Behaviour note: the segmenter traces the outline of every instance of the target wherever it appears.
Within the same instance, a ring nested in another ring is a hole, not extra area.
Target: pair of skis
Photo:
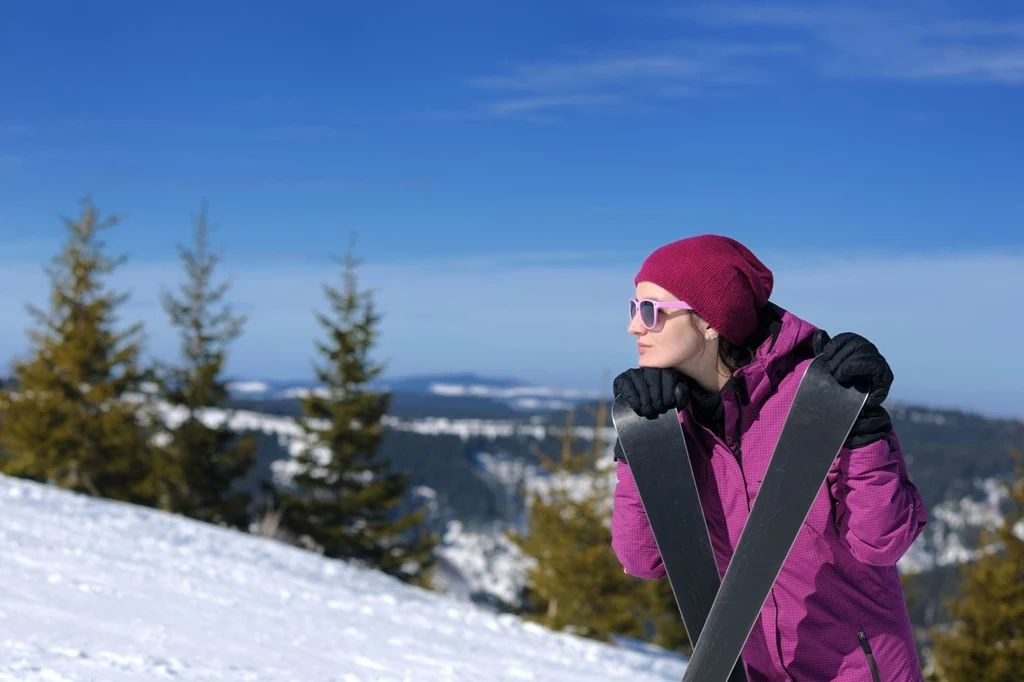
[[[611,416],[627,463],[635,481],[693,649],[683,682],[748,682],[740,653],[829,471],[867,399],[866,393],[840,386],[830,374],[821,355],[810,363],[795,395],[768,468],[724,577],[720,579],[678,413],[674,408],[653,421],[637,415],[620,397],[615,400]]]

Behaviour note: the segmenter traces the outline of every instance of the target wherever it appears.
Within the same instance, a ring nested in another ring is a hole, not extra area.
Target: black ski
[[[695,647],[683,677],[683,682],[725,682],[739,657],[762,607],[831,468],[868,396],[853,388],[842,388],[830,374],[821,356],[811,362],[801,381],[758,493],[705,624],[704,635]]]
[[[696,645],[713,604],[721,582],[697,489],[678,411],[673,409],[653,420],[638,415],[620,398],[615,399],[612,409],[612,418],[625,459],[635,481],[667,573],[670,584],[692,645]],[[729,682],[747,682],[742,660],[737,660]]]

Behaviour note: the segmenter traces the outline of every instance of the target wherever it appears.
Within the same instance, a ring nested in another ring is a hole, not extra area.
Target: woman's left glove
[[[887,396],[894,378],[890,366],[874,345],[862,336],[848,332],[831,339],[825,331],[819,330],[813,337],[814,355],[824,355],[829,371],[840,385],[858,384],[869,393],[866,402],[845,444],[849,448],[856,448],[891,437],[892,429],[891,418],[881,404]]]
[[[862,336],[850,332],[842,333],[833,339],[822,329],[813,334],[813,347],[815,355],[823,354],[830,372],[837,382],[846,387],[857,383],[869,393],[865,407],[872,408],[879,407],[888,395],[894,376],[888,363],[878,350],[875,345]]]

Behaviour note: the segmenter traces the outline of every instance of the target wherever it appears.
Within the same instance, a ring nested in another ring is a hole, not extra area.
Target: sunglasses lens
[[[629,302],[629,318],[632,320],[636,315],[637,304],[632,298]]]
[[[649,328],[654,326],[656,319],[656,309],[654,303],[650,301],[642,301],[640,304],[640,312],[642,323]]]

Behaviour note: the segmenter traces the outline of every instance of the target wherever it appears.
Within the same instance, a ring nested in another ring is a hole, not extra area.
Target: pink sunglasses
[[[645,328],[652,329],[657,325],[658,317],[658,310],[662,308],[669,309],[678,309],[693,310],[689,304],[680,301],[674,302],[667,302],[648,299],[629,299],[629,313],[631,321],[636,315],[639,309],[641,322]]]

